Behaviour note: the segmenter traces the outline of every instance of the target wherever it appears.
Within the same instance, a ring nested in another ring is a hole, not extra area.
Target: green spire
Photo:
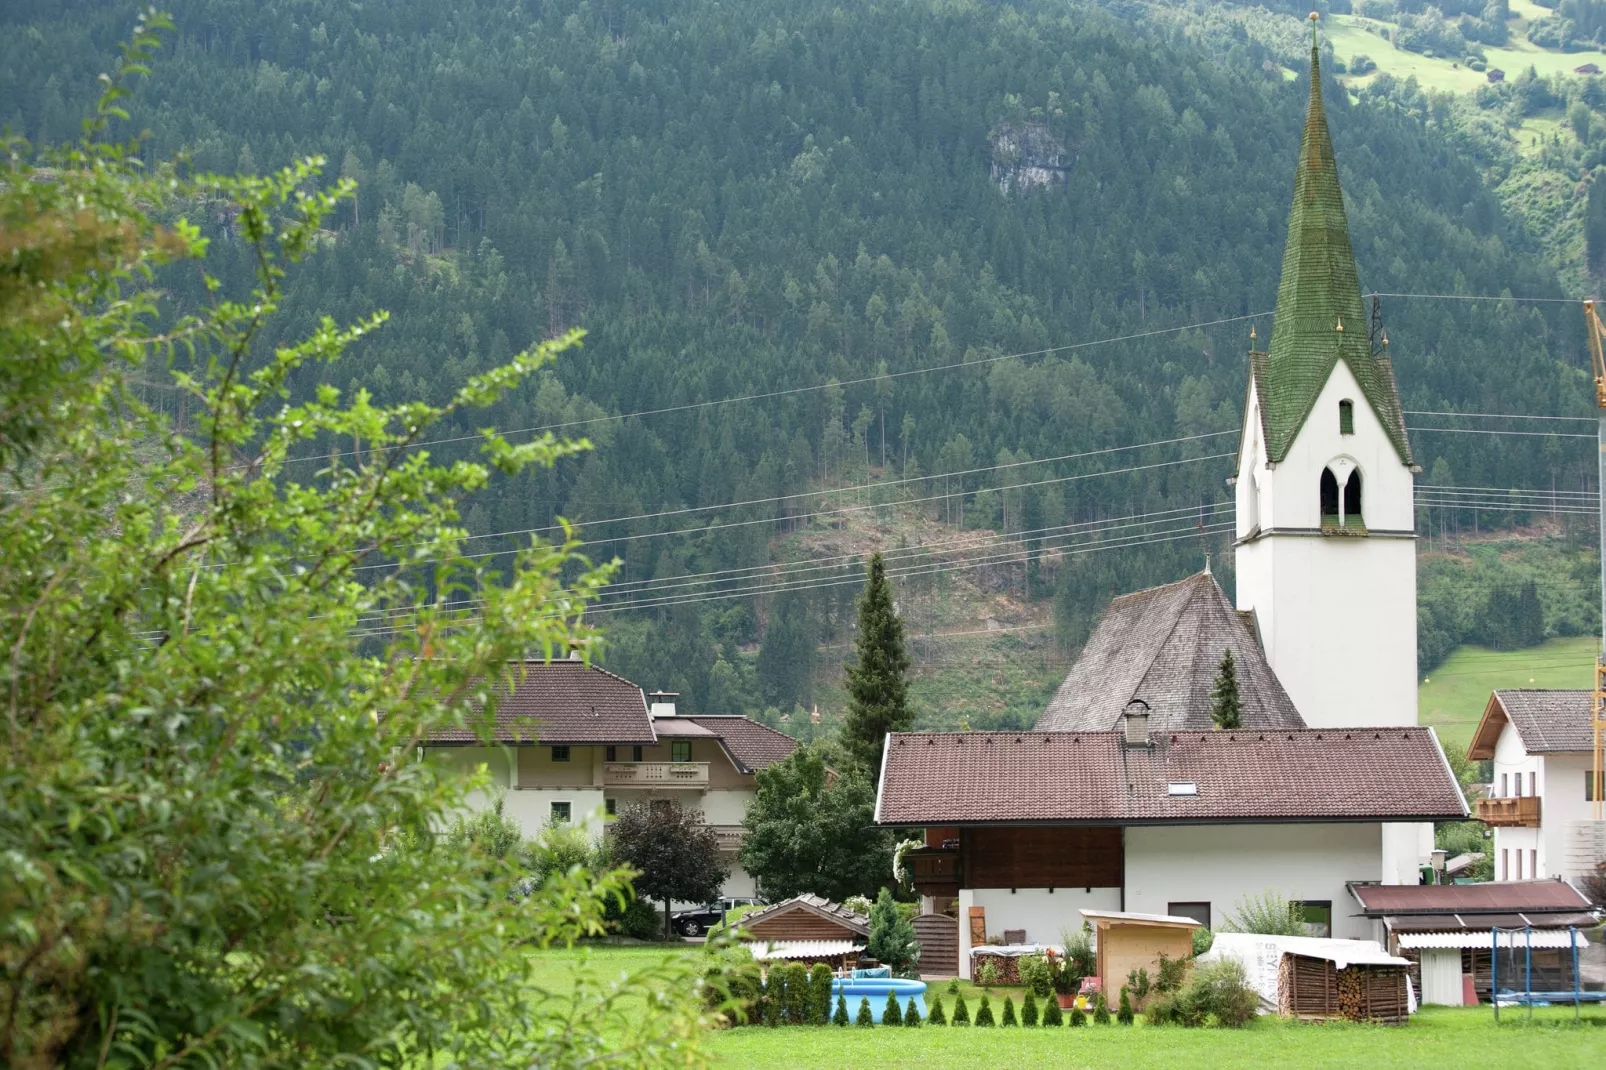
[[[1346,363],[1405,464],[1412,463],[1398,394],[1388,356],[1373,356],[1322,98],[1318,50],[1313,39],[1309,106],[1295,179],[1294,196],[1269,353],[1251,355],[1269,458],[1274,463],[1284,459],[1339,359]]]

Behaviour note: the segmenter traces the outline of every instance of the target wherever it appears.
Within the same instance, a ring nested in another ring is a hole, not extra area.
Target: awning
[[[1411,932],[1398,934],[1398,946],[1403,949],[1444,948],[1491,948],[1492,936],[1491,931],[1464,930],[1447,932]],[[1573,947],[1573,939],[1580,950],[1590,945],[1582,933],[1571,934],[1570,930],[1537,929],[1524,932],[1499,932],[1499,947],[1521,949],[1528,947],[1548,949]]]
[[[861,946],[849,940],[803,940],[770,943],[750,942],[745,945],[751,950],[755,960],[815,958],[832,958],[847,955],[861,950]]]

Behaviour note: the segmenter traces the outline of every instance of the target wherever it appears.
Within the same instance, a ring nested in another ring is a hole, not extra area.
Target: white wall
[[[1330,727],[1416,724],[1416,573],[1412,474],[1399,458],[1346,365],[1338,363],[1284,462],[1268,468],[1259,439],[1258,406],[1251,394],[1249,433],[1256,450],[1242,452],[1237,488],[1238,538],[1248,536],[1254,518],[1263,534],[1235,549],[1238,608],[1255,612],[1267,658],[1308,726]],[[1335,460],[1354,465],[1361,472],[1363,514],[1370,537],[1320,536],[1320,476]],[[1355,434],[1339,434],[1338,402],[1353,400]]]
[[[1539,796],[1541,800],[1540,829],[1513,827],[1495,827],[1492,858],[1495,881],[1523,879],[1551,874],[1548,840],[1559,844],[1562,828],[1552,811],[1562,802],[1547,797],[1545,778],[1545,759],[1528,755],[1516,730],[1507,722],[1496,741],[1490,797],[1501,798]],[[1581,775],[1577,787],[1581,799],[1583,787]]]
[[[1372,926],[1363,919],[1350,917],[1359,910],[1345,887],[1347,881],[1378,880],[1382,877],[1382,825],[1362,824],[1177,826],[1129,827],[1125,835],[1125,910],[1164,914],[1170,902],[1210,901],[1213,927],[1238,908],[1245,896],[1274,890],[1290,899],[1332,901],[1334,937],[1372,939]]]

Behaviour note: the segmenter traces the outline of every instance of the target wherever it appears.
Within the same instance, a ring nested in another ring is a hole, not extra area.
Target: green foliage
[[[1090,931],[1085,926],[1061,931],[1061,942],[1064,952],[1064,966],[1059,983],[1072,985],[1071,989],[1063,989],[1057,985],[1056,992],[1069,991],[1080,985],[1081,979],[1094,975],[1096,968],[1096,955]]]
[[[1242,702],[1239,692],[1235,661],[1230,647],[1224,651],[1210,694],[1210,716],[1217,729],[1236,729],[1242,727]]]
[[[1064,1014],[1056,998],[1051,998],[1045,1002],[1041,1020],[1042,1026],[1046,1028],[1050,1027],[1057,1028],[1062,1026]]]
[[[679,961],[627,972],[602,987],[584,965],[567,991],[534,986],[531,954],[603,933],[606,904],[629,899],[629,870],[572,867],[515,896],[522,852],[497,816],[451,822],[489,782],[416,758],[421,744],[443,729],[488,735],[496,703],[487,684],[512,664],[592,643],[579,614],[608,578],[563,541],[528,540],[493,569],[466,551],[460,511],[498,474],[536,480],[585,448],[546,434],[514,443],[488,431],[445,463],[409,445],[469,425],[538,378],[575,335],[493,359],[429,391],[435,401],[334,389],[329,368],[386,321],[369,309],[343,327],[301,289],[319,272],[290,267],[315,251],[350,187],[322,190],[317,157],[242,179],[209,177],[164,162],[161,144],[118,144],[130,77],[143,72],[164,18],[141,16],[80,143],[56,150],[6,140],[0,215],[9,253],[0,280],[0,535],[7,716],[1,739],[0,948],[7,988],[0,1061],[9,1066],[263,1066],[435,1060],[456,1065],[586,1065],[612,1052],[632,1066],[695,1058],[701,1035],[696,963]],[[356,441],[362,449],[314,467],[294,459]],[[181,298],[155,279],[188,279]],[[452,607],[471,590],[475,611]]]
[[[746,832],[740,850],[740,865],[755,877],[760,897],[773,902],[807,892],[841,902],[851,895],[874,892],[887,877],[893,834],[874,827],[875,788],[854,769],[841,774],[827,790],[826,750],[819,745],[800,746],[790,757],[757,772],[755,796],[742,820]]]
[[[988,956],[983,958],[976,968],[974,982],[979,986],[988,986],[998,984],[1001,976],[1001,966],[993,956]]]
[[[1187,978],[1188,961],[1184,959],[1172,959],[1162,952],[1157,959],[1157,975],[1154,981],[1154,990],[1161,993],[1171,993],[1180,990]],[[1202,954],[1208,947],[1209,942],[1205,942],[1204,950],[1200,950],[1201,941],[1196,937],[1199,932],[1210,933],[1208,929],[1195,930],[1194,955]]]
[[[994,1015],[990,1003],[989,995],[983,992],[974,1020],[975,1027],[995,1027]]]
[[[780,1026],[784,1022],[785,1010],[785,993],[787,977],[783,969],[771,968],[766,975],[761,1011],[763,1024],[772,1028]]]
[[[1141,967],[1129,972],[1127,986],[1131,991],[1134,999],[1140,1002],[1148,996],[1151,986],[1151,980],[1146,967]]]
[[[870,914],[870,933],[866,949],[869,956],[891,967],[894,974],[899,976],[913,969],[919,960],[920,948],[911,920],[903,913],[887,888],[882,886]]]
[[[1087,1016],[1080,1006],[1073,1005],[1068,1017],[1068,1026],[1074,1028],[1078,1028],[1086,1026],[1087,1022]]]
[[[1004,1027],[1012,1027],[1018,1025],[1014,1004],[1011,996],[1006,994],[1002,1011],[1000,1025]]]
[[[936,996],[932,1002],[928,1019],[931,1025],[938,1026],[943,1026],[948,1024],[948,1022],[940,996]]]
[[[1036,995],[1032,989],[1028,988],[1024,996],[1021,1013],[1021,1024],[1025,1027],[1037,1027],[1039,1020],[1039,1013]]]
[[[969,1010],[962,993],[956,997],[954,1010],[951,1020],[952,1026],[970,1026],[971,1022]]]
[[[717,941],[704,946],[709,949],[703,973],[703,992],[705,1009],[732,1025],[757,1024],[763,1021],[763,977],[761,968],[747,948],[740,944],[724,945]],[[649,910],[649,916],[656,925],[657,915]]]
[[[836,1007],[832,1019],[832,1024],[842,1027],[846,1027],[849,1023],[849,1018],[844,995],[839,994],[837,998]]]
[[[957,995],[960,991],[959,982],[957,977],[952,977],[948,983],[947,990],[950,994]]]
[[[1118,1007],[1116,1018],[1121,1025],[1132,1025],[1134,1021],[1134,1016],[1131,999],[1128,988],[1123,986],[1120,991]]]
[[[787,1023],[795,1025],[811,1024],[813,1003],[815,995],[808,967],[801,963],[794,962],[786,964],[785,1013]]]
[[[895,610],[893,592],[880,553],[871,554],[866,581],[858,606],[858,620],[855,634],[856,660],[846,668],[848,707],[841,728],[844,750],[862,766],[872,782],[878,781],[887,733],[911,730],[915,718],[908,701],[906,675],[911,664],[904,643],[903,623]]]
[[[1195,957],[1203,954],[1209,950],[1213,944],[1214,934],[1210,928],[1202,927],[1192,931],[1192,952]],[[1160,983],[1166,976],[1167,960],[1162,956],[1160,963],[1160,975],[1156,982],[1156,987],[1160,989]],[[1177,971],[1175,975],[1179,981],[1186,964],[1179,960],[1172,968]]]
[[[639,804],[624,808],[609,826],[609,837],[613,857],[637,871],[635,882],[637,892],[662,904],[664,939],[671,939],[670,905],[673,901],[704,902],[717,898],[730,869],[722,859],[715,831],[704,823],[701,812],[690,809],[673,800],[656,800],[653,805]]]
[[[889,991],[880,1022],[884,1025],[902,1025],[902,1014],[900,1004],[895,993]]]
[[[1111,1017],[1104,993],[1100,992],[1096,998],[1093,1016],[1093,1022],[1098,1025],[1110,1025]]]
[[[912,1028],[921,1026],[921,1018],[918,1005],[914,997],[910,997],[903,1013],[903,1025]]]
[[[1045,997],[1052,992],[1052,972],[1047,955],[1029,955],[1020,957],[1017,961],[1021,983],[1031,992]]]
[[[875,1023],[872,1010],[867,996],[862,997],[854,1024],[859,1027],[872,1027]]]
[[[1259,997],[1248,983],[1243,964],[1236,959],[1225,958],[1198,965],[1194,970],[1187,986],[1178,993],[1156,997],[1146,1012],[1146,1020],[1156,1024],[1167,1022],[1193,1027],[1215,1024],[1231,1028],[1243,1027],[1253,1021],[1258,1012]]]
[[[808,1024],[825,1025],[831,1020],[831,999],[833,975],[831,968],[823,963],[815,963],[810,970],[809,978],[810,1002],[809,1000]]]
[[[1268,890],[1260,894],[1248,893],[1240,900],[1235,911],[1227,917],[1224,926],[1226,931],[1267,935],[1300,936],[1308,935],[1296,904],[1275,890]]]

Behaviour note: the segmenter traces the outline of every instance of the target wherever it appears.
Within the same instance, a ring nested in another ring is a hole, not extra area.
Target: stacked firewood
[[[1279,966],[1279,1013],[1285,1016],[1317,1021],[1341,1018],[1359,1022],[1399,1023],[1406,1020],[1408,1013],[1404,967],[1359,965],[1339,970],[1328,960],[1284,953]]]

